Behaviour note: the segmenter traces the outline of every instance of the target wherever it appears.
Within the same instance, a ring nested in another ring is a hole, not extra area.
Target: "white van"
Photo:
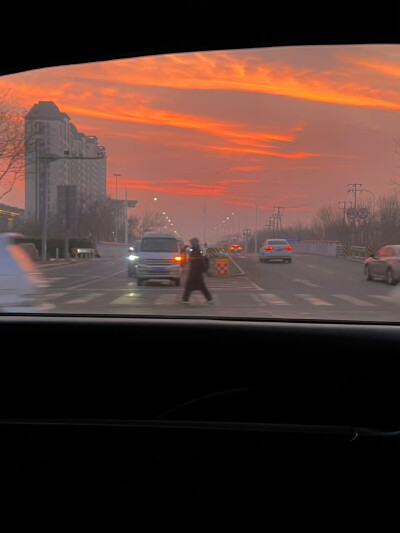
[[[148,280],[169,280],[179,287],[182,274],[183,258],[178,239],[175,234],[151,232],[146,232],[141,239],[138,254],[136,269],[136,277],[138,287]]]

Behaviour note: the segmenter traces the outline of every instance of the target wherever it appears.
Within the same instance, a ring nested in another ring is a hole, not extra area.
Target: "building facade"
[[[63,211],[63,200],[67,197],[68,203],[64,208],[68,210],[68,221],[72,222],[78,211],[82,211],[92,203],[106,198],[106,151],[104,147],[99,145],[97,137],[89,136],[79,132],[66,113],[61,112],[54,102],[48,101],[41,101],[32,107],[25,118],[25,219],[35,222],[40,222],[46,217],[50,217]]]
[[[14,231],[14,226],[16,221],[24,214],[24,210],[20,208],[15,207],[0,203],[0,233],[3,232]]]

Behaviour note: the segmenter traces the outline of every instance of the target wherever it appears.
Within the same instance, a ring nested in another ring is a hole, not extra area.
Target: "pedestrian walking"
[[[213,304],[213,298],[205,284],[203,276],[208,268],[208,259],[201,251],[199,239],[193,237],[190,241],[191,246],[189,253],[188,268],[189,268],[181,303],[188,304],[190,296],[193,291],[198,290],[202,292],[208,304]]]

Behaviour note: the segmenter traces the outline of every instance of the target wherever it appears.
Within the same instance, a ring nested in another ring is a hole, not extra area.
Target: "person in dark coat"
[[[212,297],[204,281],[203,275],[206,270],[206,264],[208,263],[208,259],[204,256],[200,248],[199,239],[193,237],[190,241],[191,246],[188,263],[189,269],[182,298],[182,303],[189,303],[189,299],[192,291],[197,290],[201,291],[209,304],[213,303]]]

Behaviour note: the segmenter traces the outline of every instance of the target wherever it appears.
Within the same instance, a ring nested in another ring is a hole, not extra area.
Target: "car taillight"
[[[265,247],[265,250],[273,250],[273,247],[272,246],[269,246]]]
[[[286,246],[285,249],[288,250],[292,250],[292,247],[290,246]]]
[[[174,261],[179,263],[182,262],[183,259],[182,256],[175,256],[174,259]]]

